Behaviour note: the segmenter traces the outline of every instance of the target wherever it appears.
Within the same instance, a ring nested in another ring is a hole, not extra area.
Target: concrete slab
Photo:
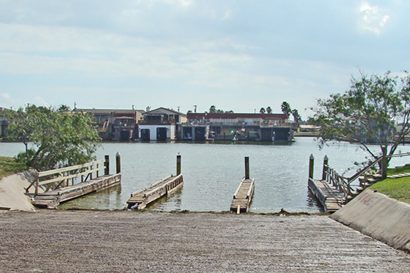
[[[386,195],[367,189],[341,209],[334,213],[331,218],[363,233],[388,244],[395,248],[404,250],[410,252],[410,205],[388,197]]]

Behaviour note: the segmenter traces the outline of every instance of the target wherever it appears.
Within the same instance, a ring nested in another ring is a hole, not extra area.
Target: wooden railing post
[[[250,174],[249,161],[249,157],[245,157],[245,179],[250,179]]]
[[[313,179],[314,169],[314,158],[313,154],[311,154],[309,160],[309,179]]]
[[[39,178],[36,179],[35,187],[35,191],[34,196],[37,196],[38,194],[39,180]]]
[[[181,155],[178,154],[176,160],[176,174],[177,176],[181,174]]]
[[[323,169],[322,176],[322,180],[326,181],[327,176],[328,164],[328,159],[327,155],[325,155],[323,163]]]
[[[116,157],[116,172],[117,174],[121,173],[121,158],[119,152],[117,152]]]
[[[109,165],[110,165],[109,159],[109,155],[105,155],[104,168],[105,166],[104,171],[104,175],[109,175],[109,167],[110,169]]]

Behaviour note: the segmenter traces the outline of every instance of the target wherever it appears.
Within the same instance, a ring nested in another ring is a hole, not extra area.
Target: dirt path
[[[157,213],[62,211],[42,211],[37,213],[8,212],[0,214],[0,272],[205,272],[376,272],[410,273],[410,255],[367,237],[324,216],[305,216],[281,217],[277,216],[194,213],[181,214]]]

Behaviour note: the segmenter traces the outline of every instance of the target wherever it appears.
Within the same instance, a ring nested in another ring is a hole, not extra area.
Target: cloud
[[[377,35],[380,35],[388,22],[390,18],[386,11],[375,5],[372,5],[365,1],[361,3],[359,8],[360,16],[360,21],[362,29]]]

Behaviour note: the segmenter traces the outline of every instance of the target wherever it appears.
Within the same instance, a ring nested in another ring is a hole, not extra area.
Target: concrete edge
[[[391,198],[381,193],[367,189],[350,202],[345,206],[329,217],[362,233],[387,244],[397,249],[406,251],[410,253],[410,205]]]

